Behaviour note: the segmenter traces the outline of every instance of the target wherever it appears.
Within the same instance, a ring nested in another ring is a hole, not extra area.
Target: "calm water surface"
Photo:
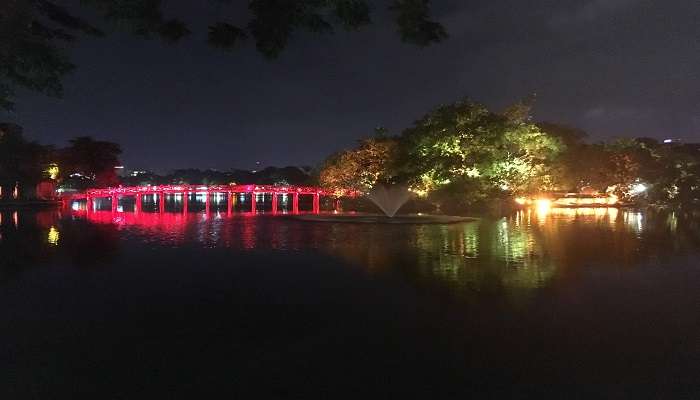
[[[562,398],[700,398],[700,226],[673,214],[656,215],[612,209],[582,209],[576,210],[524,211],[508,217],[447,226],[310,223],[277,216],[133,213],[1,212],[0,233],[0,398],[66,398],[83,393],[108,398],[190,398],[220,393],[245,394],[247,398],[288,398],[413,395],[434,398],[521,398],[551,396]]]

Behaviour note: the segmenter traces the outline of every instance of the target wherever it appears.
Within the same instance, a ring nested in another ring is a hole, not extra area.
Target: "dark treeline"
[[[2,199],[29,199],[37,197],[51,197],[57,184],[80,189],[92,186],[111,186],[119,183],[115,168],[119,164],[120,146],[115,143],[95,140],[89,137],[78,137],[69,141],[68,146],[59,148],[27,140],[23,134],[23,129],[16,124],[0,123],[0,186],[3,190]],[[36,185],[48,182],[48,193],[36,193],[41,190]]]
[[[55,197],[55,189],[66,192],[83,190],[87,188],[125,186],[171,184],[218,185],[233,184],[306,185],[315,183],[311,168],[290,166],[280,168],[270,167],[255,171],[235,169],[227,171],[188,169],[178,169],[164,175],[141,171],[125,176],[119,176],[118,171],[123,171],[119,157],[123,151],[117,143],[96,140],[90,137],[78,137],[69,141],[67,146],[61,148],[37,143],[26,139],[20,126],[8,123],[0,123],[0,201]]]

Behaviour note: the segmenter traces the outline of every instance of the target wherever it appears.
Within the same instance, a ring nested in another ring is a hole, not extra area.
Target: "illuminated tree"
[[[351,189],[365,192],[372,188],[378,181],[388,181],[395,175],[394,164],[397,156],[398,144],[395,139],[388,138],[364,139],[356,149],[349,150],[338,153],[328,158],[321,169],[319,179],[321,186],[330,190]]]
[[[451,187],[459,193],[455,181],[466,189],[460,194],[467,197],[466,187],[488,190],[497,189],[505,193],[513,194],[548,188],[553,182],[550,173],[551,163],[564,147],[560,140],[544,133],[519,111],[507,116],[491,112],[483,105],[467,100],[463,100],[450,105],[439,107],[416,122],[414,126],[404,131],[402,135],[402,172],[409,180],[412,190],[421,195],[426,195],[442,187]]]

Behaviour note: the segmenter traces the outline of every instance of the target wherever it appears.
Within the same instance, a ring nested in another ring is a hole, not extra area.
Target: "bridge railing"
[[[234,194],[252,194],[251,212],[257,212],[256,195],[272,194],[272,212],[276,214],[278,206],[278,195],[290,195],[292,199],[292,212],[299,213],[299,195],[313,195],[313,213],[320,213],[320,196],[330,196],[337,199],[341,197],[356,197],[359,193],[352,190],[336,190],[330,191],[322,188],[310,186],[249,185],[157,185],[153,186],[136,186],[89,189],[83,193],[71,194],[63,197],[66,204],[78,200],[87,200],[86,210],[94,209],[93,199],[111,198],[112,208],[116,213],[119,198],[125,196],[133,196],[136,200],[135,211],[139,211],[142,207],[142,199],[144,195],[156,194],[159,198],[159,209],[162,213],[165,208],[164,201],[165,195],[183,194],[183,208],[185,213],[187,212],[188,194],[193,193],[206,195],[205,199],[206,209],[209,210],[210,194],[223,193],[228,194],[228,213],[232,210]]]

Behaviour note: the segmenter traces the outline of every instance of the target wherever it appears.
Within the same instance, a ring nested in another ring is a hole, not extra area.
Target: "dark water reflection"
[[[453,225],[390,225],[309,223],[278,216],[214,213],[132,213],[2,212],[0,227],[0,315],[8,324],[0,335],[0,366],[13,372],[4,386],[12,398],[51,393],[70,394],[83,391],[108,391],[119,396],[194,394],[213,389],[293,398],[302,393],[351,394],[424,393],[434,395],[547,395],[629,398],[641,395],[680,396],[699,394],[696,372],[700,366],[700,229],[697,221],[672,214],[651,214],[613,209],[581,209],[575,210],[523,211],[506,218]]]

